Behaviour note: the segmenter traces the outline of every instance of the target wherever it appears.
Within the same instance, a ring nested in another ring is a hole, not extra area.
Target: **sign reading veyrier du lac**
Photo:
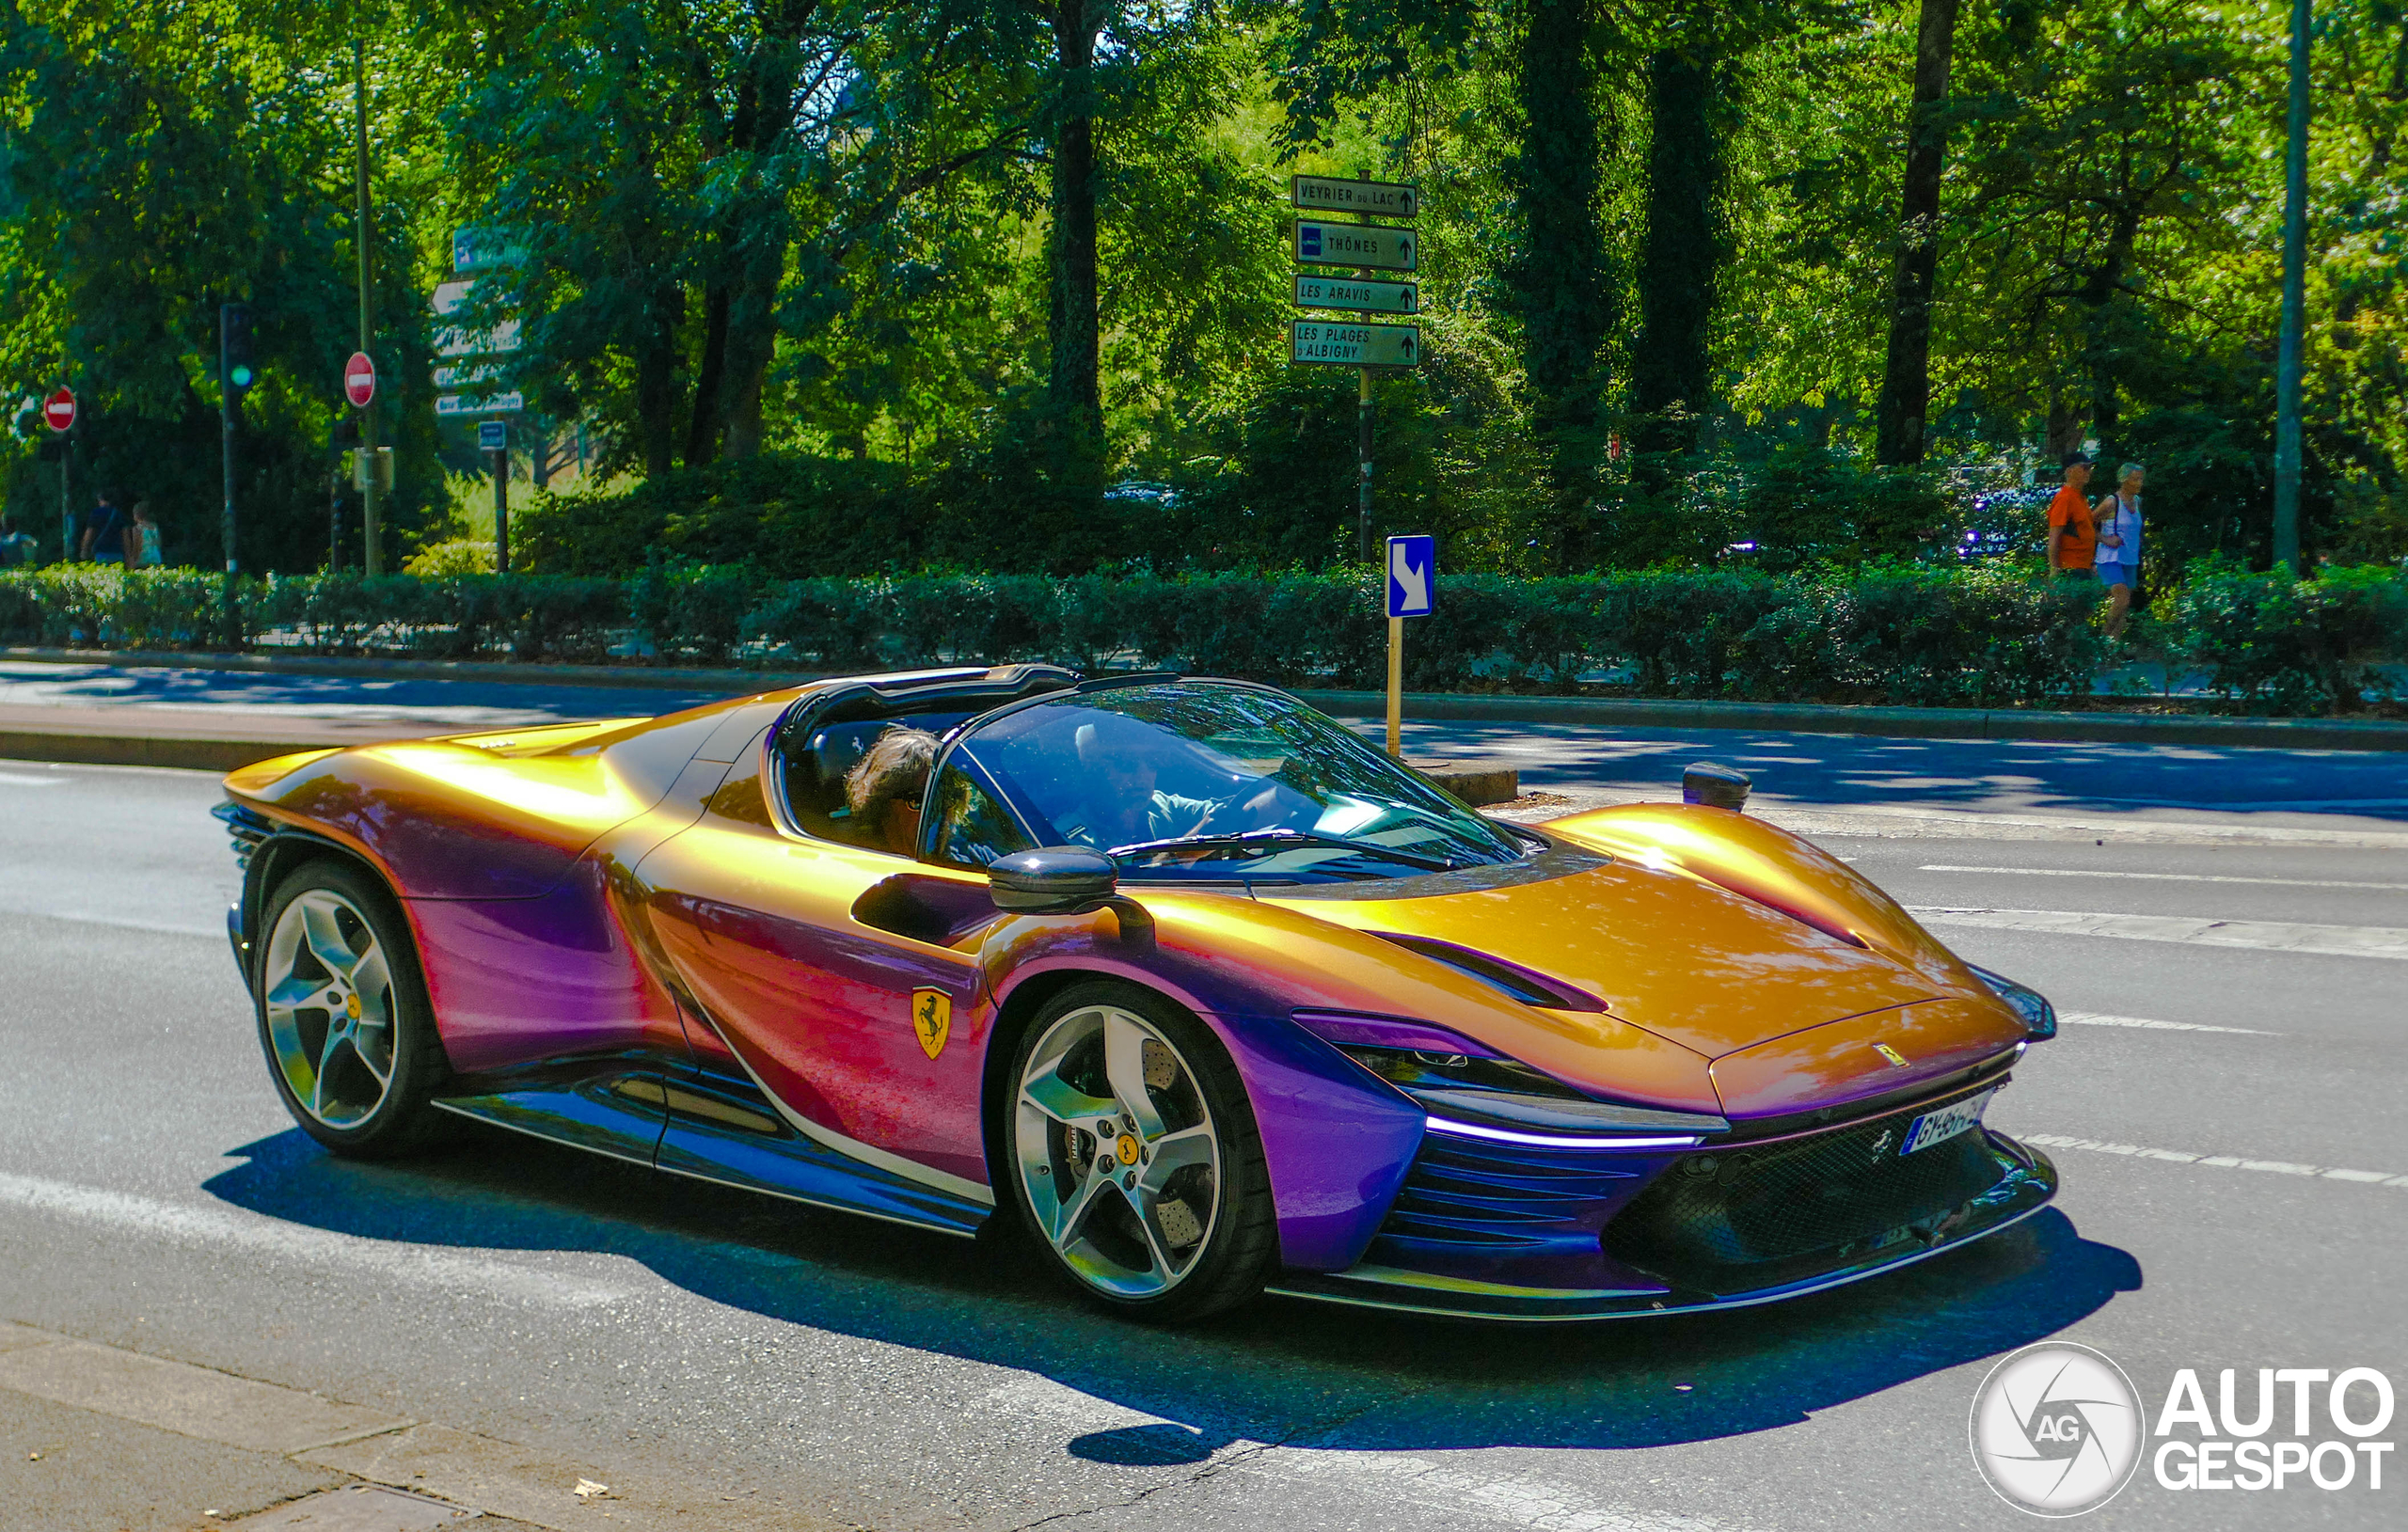
[[[1418,189],[1409,184],[1298,175],[1291,177],[1291,205],[1301,210],[1353,213],[1366,216],[1408,219],[1418,216]]]
[[[1410,314],[1418,311],[1418,283],[1391,282],[1338,276],[1315,273],[1296,273],[1293,277],[1293,303],[1299,307],[1329,308],[1352,311]]]
[[[1373,324],[1345,322],[1297,319],[1291,321],[1292,362],[1372,367],[1413,367],[1418,363],[1418,326]]]
[[[1294,230],[1294,257],[1300,263],[1411,271],[1418,270],[1418,239],[1414,229],[1299,220]]]

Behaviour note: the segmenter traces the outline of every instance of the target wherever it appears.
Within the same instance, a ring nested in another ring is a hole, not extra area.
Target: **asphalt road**
[[[1997,1127],[2052,1139],[2065,1190],[2054,1208],[1978,1246],[1892,1276],[1776,1308],[1564,1329],[1451,1325],[1273,1300],[1196,1331],[1157,1333],[1103,1320],[981,1247],[705,1188],[517,1139],[477,1136],[427,1161],[376,1168],[330,1160],[289,1124],[269,1087],[220,924],[234,877],[200,773],[0,764],[0,1319],[281,1384],[712,1492],[743,1524],[929,1528],[1521,1528],[1543,1532],[2024,1526],[1969,1461],[1966,1412],[1990,1363],[2026,1342],[2067,1338],[2115,1358],[2154,1418],[2178,1368],[2241,1370],[2245,1414],[2256,1368],[2377,1368],[2408,1392],[2408,1326],[2398,1298],[2407,1231],[2408,1033],[2408,771],[2396,758],[1734,735],[1591,743],[1462,726],[1419,740],[1430,750],[1530,749],[1527,783],[1582,802],[1661,788],[1687,758],[1739,758],[1775,816],[1790,812],[1913,908],[1966,956],[2042,987],[2072,1019],[1991,1107]],[[2323,1491],[2298,1475],[2280,1492],[2174,1492],[2140,1475],[2089,1524],[2103,1527],[2401,1525],[2408,1467],[2391,1461],[2382,1487]],[[65,1528],[54,1497],[40,1514],[0,1499],[0,1528]],[[2318,1396],[2304,1444],[2337,1438]]]

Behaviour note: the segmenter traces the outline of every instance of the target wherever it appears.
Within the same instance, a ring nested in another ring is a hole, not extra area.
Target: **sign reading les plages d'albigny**
[[[1291,362],[1379,367],[1413,367],[1418,360],[1418,326],[1390,325],[1303,319],[1291,320]]]

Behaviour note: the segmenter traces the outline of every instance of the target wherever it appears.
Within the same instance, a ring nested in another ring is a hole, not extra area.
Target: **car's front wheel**
[[[1076,985],[1052,999],[1022,1034],[1009,1080],[1010,1182],[1022,1222],[1059,1272],[1083,1293],[1116,1313],[1161,1323],[1195,1319],[1244,1302],[1260,1289],[1276,1254],[1275,1219],[1257,1126],[1236,1072],[1218,1038],[1194,1016],[1159,996],[1122,982],[1099,981]]]
[[[325,860],[308,862],[279,881],[265,903],[253,985],[259,1036],[279,1095],[298,1125],[331,1150],[362,1157],[388,1156],[422,1146],[440,1132],[442,1117],[429,1100],[449,1071],[409,937],[392,899],[375,879],[350,863]]]

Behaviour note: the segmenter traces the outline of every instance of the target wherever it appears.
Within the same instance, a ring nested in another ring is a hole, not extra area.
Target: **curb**
[[[1414,719],[1587,725],[1612,728],[1725,729],[1941,738],[2208,745],[2305,750],[2408,750],[2408,724],[2339,720],[2136,715],[2010,709],[1962,709],[1494,694],[1407,693],[1404,709]],[[322,656],[18,648],[0,648],[0,659],[29,663],[236,671],[372,679],[458,681],[748,694],[821,679],[824,672],[402,660]],[[1336,717],[1383,718],[1386,695],[1371,691],[1297,689],[1292,694]],[[22,734],[0,736],[0,749],[14,749]],[[165,764],[113,760],[94,764]]]
[[[364,739],[331,741],[312,738],[256,739],[40,732],[9,730],[0,732],[0,759],[57,764],[194,769],[228,773],[264,760],[309,750],[371,742]]]

